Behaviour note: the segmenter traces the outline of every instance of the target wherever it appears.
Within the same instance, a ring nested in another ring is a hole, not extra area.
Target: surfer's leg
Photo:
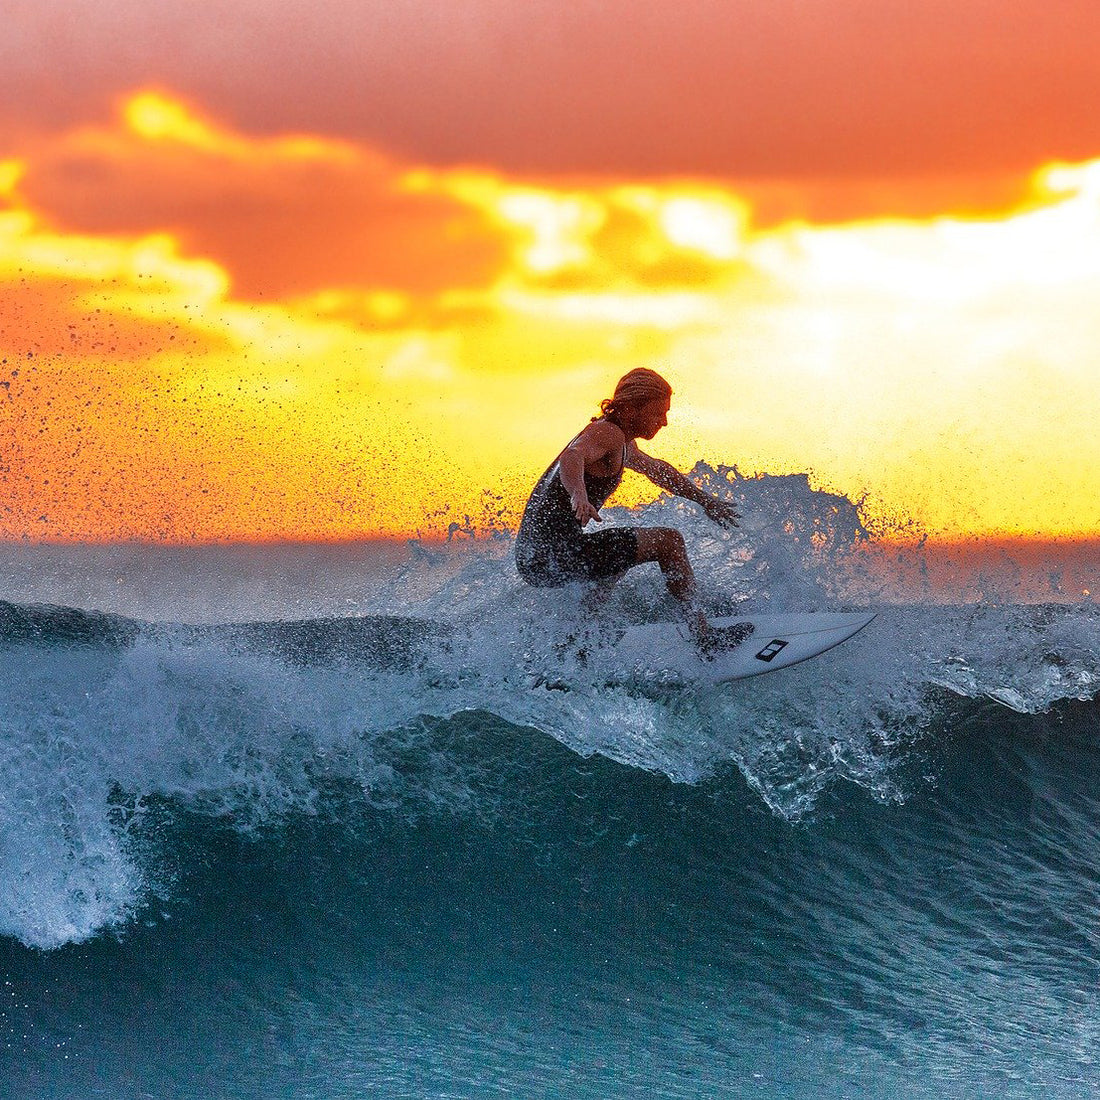
[[[638,562],[657,561],[664,574],[670,593],[680,600],[688,627],[701,651],[707,656],[739,644],[753,630],[750,624],[737,624],[727,627],[717,628],[709,626],[705,613],[697,604],[697,587],[682,535],[677,530],[668,528],[638,529]]]
[[[637,552],[636,565],[656,560],[664,576],[670,593],[683,603],[693,603],[696,593],[696,582],[687,554],[683,538],[679,531],[671,528],[639,528],[637,532]]]

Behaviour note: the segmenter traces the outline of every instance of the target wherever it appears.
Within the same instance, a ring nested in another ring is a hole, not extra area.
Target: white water
[[[451,624],[461,631],[454,645],[430,648],[422,665],[402,671],[291,663],[260,646],[248,650],[219,637],[154,629],[124,649],[9,644],[0,674],[0,932],[42,949],[80,941],[106,928],[126,926],[147,899],[172,887],[140,829],[144,804],[155,795],[247,830],[290,813],[313,813],[325,776],[351,780],[373,806],[492,814],[472,795],[468,761],[437,753],[418,719],[478,708],[552,736],[582,755],[597,753],[689,783],[733,763],[772,812],[793,821],[808,819],[823,792],[838,781],[857,784],[882,801],[902,801],[913,793],[903,768],[937,717],[944,690],[969,698],[989,698],[1016,711],[1039,714],[1061,700],[1093,698],[1100,675],[1100,617],[1092,600],[1066,596],[1063,573],[1027,577],[1025,603],[1018,568],[980,581],[985,602],[947,607],[917,549],[899,566],[897,551],[866,533],[851,502],[811,490],[805,478],[738,479],[732,472],[699,471],[716,489],[740,499],[745,522],[738,533],[719,532],[691,505],[664,500],[632,512],[607,508],[608,523],[675,524],[687,537],[702,586],[717,602],[770,610],[879,609],[879,618],[856,638],[819,659],[775,675],[709,690],[608,687],[578,656],[578,635],[598,645],[578,590],[529,590],[515,576],[508,537],[403,548],[5,548],[0,600],[97,608],[162,623],[307,619],[338,615],[399,614]],[[614,625],[675,615],[655,566],[631,572],[600,610],[599,621]]]

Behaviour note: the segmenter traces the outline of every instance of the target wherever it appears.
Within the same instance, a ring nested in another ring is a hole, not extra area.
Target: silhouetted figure
[[[590,520],[602,521],[599,511],[620,483],[624,469],[636,470],[664,490],[700,505],[713,521],[735,527],[739,516],[732,505],[703,491],[670,464],[644,453],[635,441],[652,439],[667,423],[672,391],[667,381],[653,370],[637,367],[620,378],[612,397],[601,402],[601,413],[570,442],[541,477],[527,502],[514,549],[519,573],[528,584],[549,588],[575,581],[613,581],[635,565],[657,561],[671,593],[682,603],[689,627],[701,651],[707,656],[738,643],[752,630],[747,623],[725,628],[710,627],[696,602],[697,587],[682,535],[676,529],[621,527],[588,534],[582,530]]]

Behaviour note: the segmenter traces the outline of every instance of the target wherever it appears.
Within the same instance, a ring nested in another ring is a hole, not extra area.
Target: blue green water
[[[163,884],[117,931],[43,952],[6,937],[0,950],[5,979],[1,1024],[9,1096],[396,1096],[1081,1095],[1097,1086],[1099,819],[1095,707],[1076,704],[1036,721],[1005,718],[995,708],[948,706],[923,761],[937,781],[899,807],[844,787],[822,801],[812,822],[792,826],[762,808],[734,768],[688,786],[599,758],[583,761],[550,739],[477,712],[423,725],[401,756],[410,771],[447,767],[465,772],[467,806],[372,805],[341,783],[324,790],[310,814],[242,834],[230,819],[213,819],[158,800],[130,830],[135,851],[156,862]]]
[[[89,552],[83,576],[38,550],[34,571],[6,563],[10,599],[0,605],[0,1090],[14,1100],[99,1097],[521,1097],[1089,1096],[1100,1084],[1100,710],[1100,612],[1047,576],[1011,599],[943,602],[933,591],[894,588],[824,542],[792,549],[789,531],[742,554],[737,545],[701,546],[701,573],[736,560],[724,586],[755,605],[878,607],[877,621],[839,649],[791,670],[722,688],[600,682],[566,640],[578,624],[568,596],[525,593],[507,570],[507,540],[451,549],[418,547],[383,561],[317,551],[202,553],[184,560],[138,549]],[[654,580],[640,574],[600,612],[624,623],[665,614]],[[322,595],[354,588],[361,592],[349,622]]]

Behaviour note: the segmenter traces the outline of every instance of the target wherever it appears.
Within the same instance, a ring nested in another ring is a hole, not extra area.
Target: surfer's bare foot
[[[696,604],[705,614],[709,618],[725,618],[734,617],[738,612],[739,606],[745,602],[746,597],[738,595],[726,594],[709,594],[705,597],[699,597]]]
[[[707,625],[704,631],[696,637],[696,643],[701,655],[708,660],[712,660],[720,654],[736,647],[754,632],[754,625],[749,622],[741,622],[719,627]]]

